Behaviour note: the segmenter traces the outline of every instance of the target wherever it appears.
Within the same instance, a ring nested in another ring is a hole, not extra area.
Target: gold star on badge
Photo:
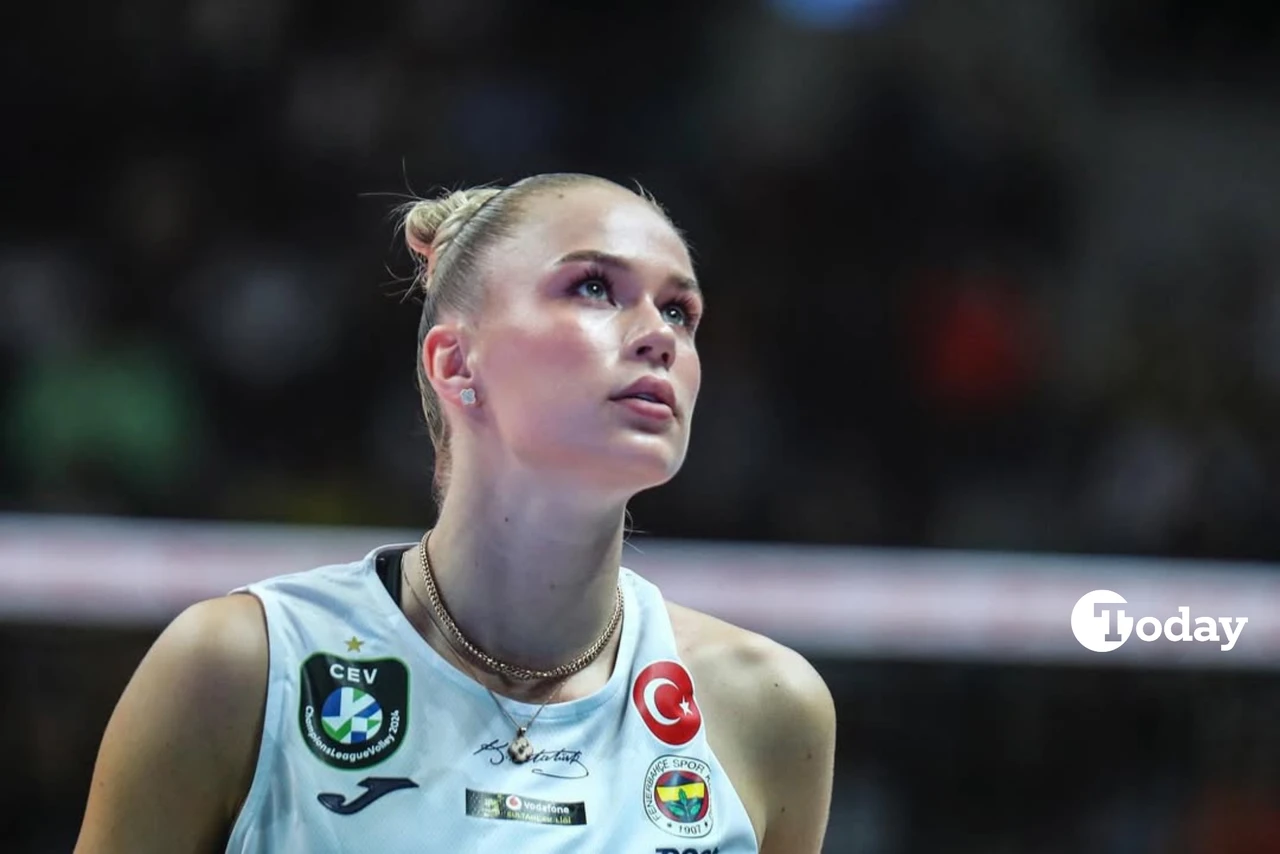
[[[359,652],[364,642],[353,636],[350,640],[346,641],[347,650],[350,651]]]

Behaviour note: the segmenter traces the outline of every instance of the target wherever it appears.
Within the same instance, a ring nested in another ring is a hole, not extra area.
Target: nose
[[[629,348],[633,357],[648,362],[655,367],[671,368],[675,358],[677,341],[674,330],[663,318],[660,311],[651,303],[647,303],[643,312],[645,320],[632,341]]]

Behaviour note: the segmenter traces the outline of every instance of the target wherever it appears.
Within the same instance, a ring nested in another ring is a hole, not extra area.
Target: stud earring
[[[460,393],[460,401],[465,406],[473,406],[476,402],[476,393],[474,389],[470,388],[465,388]]]

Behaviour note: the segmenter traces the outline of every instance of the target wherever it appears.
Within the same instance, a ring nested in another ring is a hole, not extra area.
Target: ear
[[[461,407],[460,395],[465,388],[476,388],[468,359],[469,345],[465,330],[452,323],[435,325],[425,336],[421,356],[426,377],[442,401],[446,401]]]

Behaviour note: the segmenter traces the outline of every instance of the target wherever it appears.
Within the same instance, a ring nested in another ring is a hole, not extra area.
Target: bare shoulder
[[[142,660],[123,693],[104,732],[76,852],[206,851],[218,848],[253,777],[265,703],[268,672],[268,647],[265,620],[258,600],[248,595],[234,595],[191,605],[166,628]]]
[[[171,622],[147,656],[172,654],[181,657],[188,657],[203,666],[215,668],[217,674],[237,678],[253,679],[258,675],[266,676],[259,666],[266,664],[267,634],[262,607],[255,596],[244,594],[235,594],[199,602],[189,607]]]
[[[693,670],[701,693],[712,691],[722,700],[751,703],[771,721],[796,716],[834,719],[834,705],[825,682],[812,664],[799,653],[772,639],[698,611],[672,603],[667,603],[682,660]]]
[[[720,732],[719,744],[713,745],[733,779],[756,830],[761,854],[819,854],[825,833],[833,788],[836,723],[835,705],[830,691],[816,668],[799,653],[767,637],[682,606],[667,603],[680,654],[693,675],[699,706]]]
[[[167,702],[185,707],[181,710],[198,721],[224,721],[255,706],[265,692],[268,666],[268,643],[266,626],[261,604],[251,595],[238,594],[199,602],[189,607],[171,622],[150,649],[135,673],[126,691],[147,690],[162,686],[169,689],[182,688],[181,694],[169,698]]]

